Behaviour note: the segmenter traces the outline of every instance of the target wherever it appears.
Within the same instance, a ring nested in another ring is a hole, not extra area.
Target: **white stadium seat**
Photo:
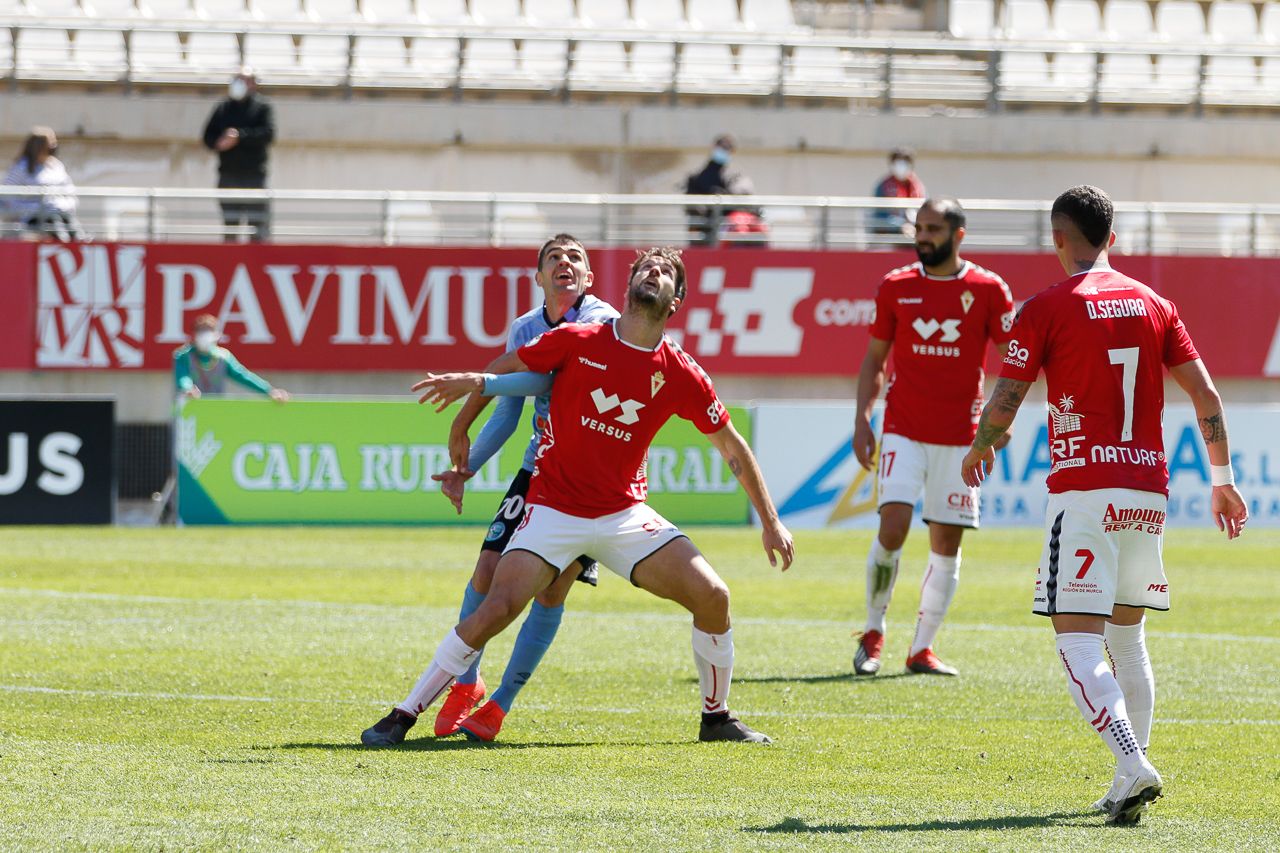
[[[139,0],[139,5],[144,15],[151,18],[169,20],[183,20],[195,18],[195,11],[191,0]]]
[[[742,17],[744,24],[757,30],[774,32],[788,30],[796,28],[793,10],[790,0],[742,0]]]
[[[191,68],[207,75],[231,75],[241,66],[240,50],[234,33],[191,32],[187,40],[187,49],[188,63]]]
[[[1103,19],[1104,28],[1111,38],[1124,42],[1147,41],[1155,37],[1151,8],[1145,0],[1109,0],[1104,10]]]
[[[687,25],[685,18],[682,0],[644,0],[644,2],[635,5],[634,10],[637,24],[648,29],[663,30],[680,30]]]
[[[745,83],[766,87],[767,91],[772,91],[780,81],[781,57],[782,52],[779,46],[768,44],[747,44],[740,47],[738,53],[738,77]]]
[[[961,38],[988,38],[996,31],[994,0],[950,0],[948,11],[948,29],[952,35]]]
[[[122,80],[127,67],[123,32],[116,30],[81,30],[77,31],[74,41],[74,49],[76,61],[80,66],[85,79],[104,80]]]
[[[1108,54],[1103,61],[1099,89],[1099,99],[1105,102],[1120,103],[1128,103],[1150,99],[1155,83],[1153,62],[1149,56],[1137,54]]]
[[[367,21],[375,23],[416,23],[418,18],[414,0],[363,0],[360,5],[362,14]]]
[[[494,214],[495,222],[494,245],[505,246],[516,245],[539,246],[544,242],[548,229],[547,218],[534,203],[499,202],[495,204]]]
[[[1052,98],[1054,86],[1047,58],[1044,53],[1019,51],[1002,53],[1000,61],[1000,87],[1002,95],[1006,100],[1021,101],[1036,101]]]
[[[346,78],[350,43],[347,35],[329,34],[308,34],[302,36],[299,47],[299,64],[300,70],[318,82],[341,82]]]
[[[28,14],[24,0],[0,0],[0,16],[7,18],[12,18],[22,17]]]
[[[472,85],[500,87],[512,85],[523,76],[519,68],[518,56],[515,44],[512,40],[495,38],[469,38],[465,44],[461,76]]]
[[[67,31],[60,29],[22,29],[17,32],[16,45],[16,57],[17,73],[19,77],[39,79],[61,79],[72,75],[75,66],[71,51],[71,46]]]
[[[387,229],[386,240],[389,245],[396,244],[430,243],[439,242],[442,232],[440,219],[434,212],[430,202],[392,199],[387,204]]]
[[[466,0],[420,0],[419,7],[419,16],[429,23],[435,25],[452,25],[467,24],[472,22],[467,9]]]
[[[404,38],[396,36],[361,35],[357,39],[353,50],[352,65],[352,76],[355,83],[376,84],[380,82],[394,82],[398,78],[403,78],[409,70],[408,59],[408,50]]]
[[[84,14],[78,0],[27,0],[27,14],[34,17],[47,18],[57,18],[80,17]]]
[[[625,48],[621,42],[607,41],[580,41],[575,44],[570,75],[570,88],[582,90],[597,90],[613,88],[625,88],[631,79],[630,68]]]
[[[1054,35],[1053,28],[1048,9],[1043,0],[1007,0],[1004,9],[1006,19],[1004,28],[1010,37],[1025,39],[1047,38]]]
[[[431,88],[442,88],[453,84],[457,77],[459,66],[459,44],[457,39],[449,38],[420,37],[411,39],[409,53],[410,65],[414,72],[420,76],[420,85]]]
[[[267,77],[280,74],[291,75],[297,72],[296,48],[292,36],[286,34],[265,32],[251,32],[245,35],[245,61],[261,75]]]
[[[196,13],[200,18],[214,22],[232,22],[251,17],[251,13],[245,0],[196,0]]]
[[[1167,94],[1168,99],[1174,102],[1187,102],[1192,99],[1199,85],[1200,75],[1200,57],[1195,55],[1162,55],[1157,58],[1155,77],[1155,86]]]
[[[627,0],[579,0],[578,10],[580,15],[587,26],[600,29],[617,29],[633,26],[633,21],[628,10]]]
[[[688,22],[693,28],[715,31],[722,31],[740,29],[742,24],[736,0],[688,0]]]
[[[362,16],[355,0],[304,0],[308,17],[325,24],[334,23],[348,23],[361,21]]]
[[[524,0],[524,12],[529,24],[535,26],[543,28],[565,28],[578,25],[574,8],[573,0]]]
[[[1253,57],[1243,56],[1210,56],[1207,63],[1204,96],[1205,101],[1212,103],[1232,104],[1241,103],[1256,103],[1267,94],[1261,83],[1260,69]]]
[[[302,7],[300,0],[251,0],[251,5],[255,17],[261,20],[269,22],[290,22],[303,20],[307,17],[305,11]]]
[[[1251,3],[1240,0],[1216,0],[1210,8],[1208,20],[1208,32],[1214,39],[1231,44],[1247,44],[1257,41],[1259,37],[1259,20]]]
[[[1205,20],[1200,5],[1192,0],[1161,0],[1156,9],[1156,29],[1161,37],[1172,40],[1201,39],[1205,36]]]
[[[1280,2],[1267,2],[1263,7],[1260,24],[1261,38],[1272,43],[1280,42]]]
[[[130,47],[133,77],[141,80],[156,79],[167,79],[186,72],[186,64],[182,55],[182,49],[177,32],[146,29],[138,29],[132,34]]]
[[[565,80],[568,61],[568,44],[565,40],[525,39],[522,44],[520,54],[521,65],[524,71],[532,80],[547,85],[559,85]]]
[[[140,11],[135,0],[86,0],[82,4],[86,10],[86,14],[96,18],[111,19],[130,19],[138,16]]]
[[[472,16],[478,24],[492,26],[511,26],[524,24],[524,20],[521,12],[519,0],[471,0],[470,8]]]
[[[12,67],[13,58],[12,47],[12,40],[9,28],[0,28],[0,76],[7,76]]]
[[[675,56],[674,44],[667,42],[637,42],[632,45],[630,57],[633,78],[652,87],[668,83],[673,75]]]
[[[707,44],[694,42],[684,44],[681,56],[677,85],[678,91],[693,92],[719,92],[727,89],[732,91],[737,81],[734,60],[729,44]]]
[[[1057,0],[1054,4],[1053,17],[1055,28],[1066,37],[1070,39],[1097,41],[1105,37],[1098,5],[1094,0]]]

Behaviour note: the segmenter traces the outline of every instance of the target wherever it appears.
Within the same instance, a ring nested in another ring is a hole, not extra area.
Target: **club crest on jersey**
[[[960,299],[964,313],[967,314],[974,303],[975,298],[971,291],[967,290],[960,295]]]
[[[654,397],[665,384],[665,377],[661,371],[655,371],[651,377],[651,397]]]

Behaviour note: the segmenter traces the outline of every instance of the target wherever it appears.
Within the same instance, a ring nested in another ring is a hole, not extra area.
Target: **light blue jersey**
[[[609,304],[588,294],[583,294],[560,322],[554,324],[549,321],[544,306],[532,310],[518,317],[513,323],[508,336],[506,352],[516,350],[538,336],[566,322],[599,323],[619,317],[619,313]],[[468,464],[470,469],[476,471],[505,444],[517,427],[526,398],[502,396],[498,400],[494,411],[471,446]],[[534,402],[533,435],[522,465],[525,470],[533,471],[536,453],[541,440],[540,424],[549,417],[550,391],[536,397]]]

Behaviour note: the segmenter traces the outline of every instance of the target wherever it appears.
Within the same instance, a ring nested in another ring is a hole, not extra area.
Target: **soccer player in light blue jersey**
[[[517,428],[527,396],[534,396],[533,434],[520,471],[516,474],[487,532],[472,577],[465,589],[459,619],[466,619],[481,605],[488,591],[498,560],[522,517],[541,433],[549,411],[550,385],[546,377],[531,373],[492,378],[485,391],[500,395],[494,412],[472,444],[465,430],[455,430],[450,439],[451,452],[467,459],[467,472],[448,471],[434,476],[460,513],[465,481],[501,448]],[[557,582],[536,598],[519,633],[501,684],[487,703],[477,708],[487,691],[479,672],[479,654],[468,671],[457,679],[436,718],[435,735],[446,736],[461,731],[472,739],[493,741],[521,688],[527,683],[557,633],[563,613],[563,603],[576,579],[595,586],[598,574],[596,562],[586,555],[579,558],[580,572],[563,572]],[[507,352],[515,350],[547,331],[567,322],[597,323],[620,316],[612,306],[588,293],[594,279],[583,243],[568,234],[556,234],[539,251],[536,278],[545,295],[545,304],[516,318],[508,335]],[[401,707],[393,711],[399,742],[417,718]]]

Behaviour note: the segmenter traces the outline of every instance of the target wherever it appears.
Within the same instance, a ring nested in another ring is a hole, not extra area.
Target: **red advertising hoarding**
[[[533,277],[536,251],[528,248],[407,248],[267,245],[91,244],[79,245],[0,243],[6,309],[0,313],[0,369],[169,369],[173,349],[185,341],[195,315],[210,312],[221,319],[228,345],[247,363],[264,370],[415,370],[481,366],[502,350],[511,318],[541,302]],[[712,374],[801,375],[852,375],[857,370],[873,315],[876,285],[886,271],[914,260],[907,252],[785,251],[738,248],[687,250],[688,293],[671,331]],[[1280,258],[1118,257],[1116,266],[1176,301],[1203,357],[1216,375],[1249,378],[1280,375]],[[1062,277],[1056,260],[1048,255],[976,254],[970,258],[1005,277],[1019,302]],[[593,250],[596,294],[620,306],[633,249]]]

